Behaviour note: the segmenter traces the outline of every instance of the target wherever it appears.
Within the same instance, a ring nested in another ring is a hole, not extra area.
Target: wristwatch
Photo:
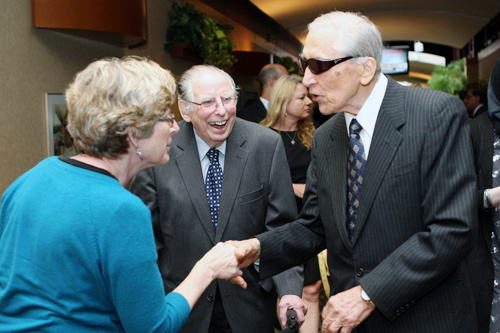
[[[367,294],[364,289],[361,289],[361,298],[368,303],[375,306],[374,302],[373,302]]]

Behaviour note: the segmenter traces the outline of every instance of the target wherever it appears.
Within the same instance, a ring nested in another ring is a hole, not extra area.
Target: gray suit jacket
[[[227,142],[217,233],[214,235],[192,123],[179,122],[180,132],[173,137],[169,163],[149,169],[137,175],[131,186],[131,191],[139,196],[151,210],[157,247],[160,257],[159,264],[166,292],[172,291],[187,275],[198,260],[219,241],[245,239],[295,219],[297,214],[291,179],[281,138],[270,129],[237,118]],[[218,286],[227,318],[234,332],[273,332],[276,309],[276,293],[271,279],[259,283],[258,272],[252,266],[244,270],[244,277],[248,284],[247,290],[223,280],[214,281],[206,290],[194,308],[184,328],[184,332],[207,332],[212,312],[216,288]],[[273,277],[279,296],[290,294],[301,295],[303,283],[300,269],[295,268]]]
[[[356,230],[352,242],[348,238],[345,225],[346,215],[347,132],[343,113],[338,114],[320,127],[315,133],[311,164],[308,171],[305,203],[300,219],[274,232],[258,236],[261,242],[261,276],[273,274],[327,247],[331,279],[331,293],[335,294],[361,284],[378,308],[358,327],[358,332],[476,332],[476,320],[471,288],[464,268],[463,259],[471,248],[477,231],[474,170],[466,111],[462,102],[453,96],[429,89],[403,87],[390,78],[377,120],[365,171]]]

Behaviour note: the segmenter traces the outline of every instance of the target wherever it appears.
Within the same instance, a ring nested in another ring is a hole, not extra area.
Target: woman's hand
[[[237,259],[235,255],[235,247],[229,244],[225,244],[220,242],[209,251],[200,259],[199,263],[202,265],[206,265],[208,269],[212,272],[212,280],[217,278],[226,280],[232,278],[236,276],[241,276],[242,272],[239,268],[239,264]]]
[[[235,254],[235,246],[228,244],[218,243],[201,258],[195,265],[187,277],[174,291],[184,296],[192,309],[194,305],[204,291],[214,279],[225,279],[246,289],[247,284],[242,277],[242,272],[239,268],[239,262]]]

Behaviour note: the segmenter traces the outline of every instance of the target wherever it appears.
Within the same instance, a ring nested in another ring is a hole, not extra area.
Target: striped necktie
[[[363,144],[359,134],[362,128],[358,121],[353,117],[349,128],[350,132],[349,137],[349,153],[347,171],[348,172],[347,179],[347,203],[346,207],[347,219],[346,223],[349,239],[353,237],[357,220],[361,188],[363,181],[363,175],[366,163],[366,158]]]

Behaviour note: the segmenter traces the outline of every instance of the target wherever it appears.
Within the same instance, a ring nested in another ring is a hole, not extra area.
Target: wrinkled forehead
[[[322,29],[316,29],[309,32],[306,38],[302,54],[307,59],[311,58],[320,59],[331,59],[336,58],[342,56],[342,55],[335,51],[335,44],[338,39],[335,33],[330,30]]]
[[[226,96],[233,95],[234,93],[233,89],[228,79],[225,75],[215,72],[205,72],[195,79],[192,85],[193,89],[193,94],[195,98],[201,99],[205,100],[206,99],[214,98],[218,96]]]

